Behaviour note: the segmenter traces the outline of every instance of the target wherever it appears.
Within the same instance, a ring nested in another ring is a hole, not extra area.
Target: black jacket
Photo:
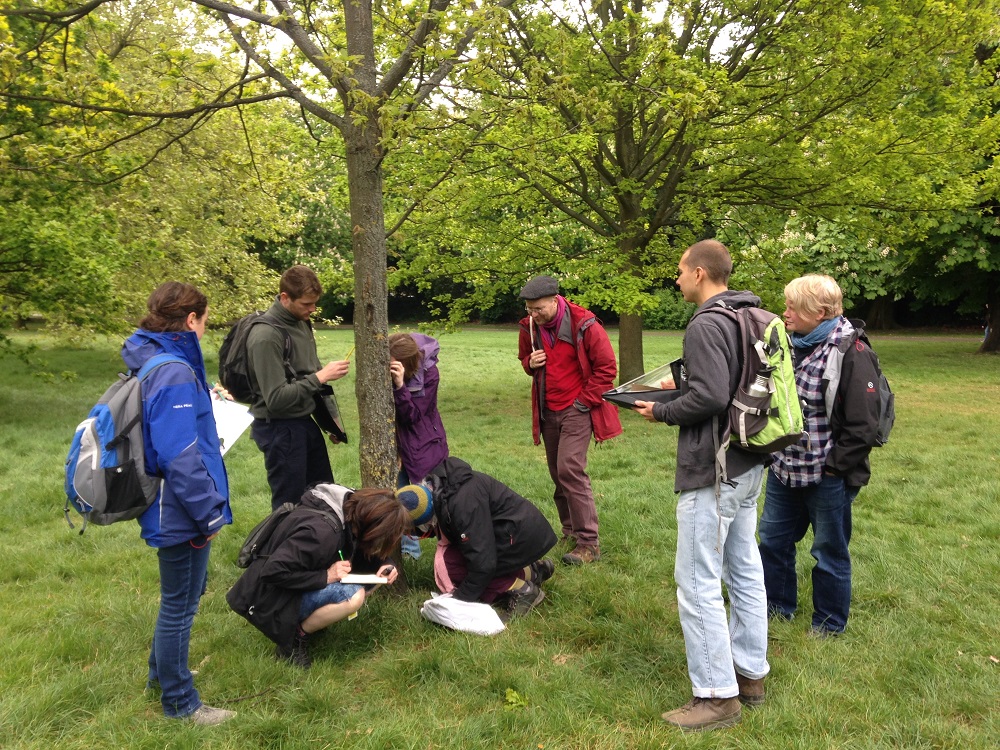
[[[227,601],[232,609],[245,618],[278,645],[290,650],[300,621],[299,608],[303,593],[324,588],[327,584],[327,569],[343,554],[343,559],[351,559],[355,551],[355,546],[349,529],[318,493],[306,492],[299,506],[282,521],[263,548],[260,555],[246,570],[227,594]],[[323,510],[324,514],[310,512],[304,508]]]
[[[473,470],[468,464],[458,458],[447,458],[430,473],[441,483],[434,496],[434,511],[441,531],[461,552],[467,564],[467,576],[452,595],[463,601],[477,601],[493,578],[510,574],[542,558],[557,542],[556,536],[549,522],[533,504],[493,477]]]
[[[839,367],[839,377],[833,374],[836,368],[831,367],[832,355],[828,360],[823,385],[833,406],[828,412],[834,442],[825,462],[825,470],[842,477],[848,486],[859,487],[868,484],[871,475],[869,454],[876,441],[879,423],[880,408],[878,359],[871,347],[863,327],[864,321],[850,320],[856,330],[843,340],[837,350],[842,357]]]

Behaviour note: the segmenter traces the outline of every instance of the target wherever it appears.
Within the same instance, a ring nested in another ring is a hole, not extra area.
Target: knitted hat
[[[556,279],[550,276],[536,276],[527,282],[520,292],[519,297],[526,300],[531,300],[554,296],[558,294],[558,283]]]
[[[418,527],[429,523],[433,517],[433,496],[429,489],[422,485],[412,484],[396,489],[396,496],[408,512],[414,526]]]

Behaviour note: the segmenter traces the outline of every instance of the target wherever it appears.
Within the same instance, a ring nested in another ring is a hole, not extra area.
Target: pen
[[[346,361],[350,361],[349,360],[355,349],[355,348],[354,344],[352,346],[344,358]]]
[[[342,550],[338,550],[338,554],[340,558],[341,561],[345,561]]]

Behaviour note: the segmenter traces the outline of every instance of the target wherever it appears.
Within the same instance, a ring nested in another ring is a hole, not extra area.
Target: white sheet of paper
[[[227,452],[252,422],[253,418],[247,406],[234,401],[212,398],[212,405],[223,456]]]
[[[341,579],[341,583],[350,584],[384,584],[388,582],[388,578],[372,574],[347,574]]]

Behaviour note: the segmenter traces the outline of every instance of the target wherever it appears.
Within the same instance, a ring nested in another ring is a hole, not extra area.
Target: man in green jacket
[[[334,478],[322,432],[311,417],[316,407],[315,396],[329,383],[345,376],[349,370],[348,360],[332,361],[321,367],[310,318],[323,291],[315,271],[303,265],[295,265],[281,275],[278,297],[263,317],[266,325],[254,325],[247,338],[250,380],[255,393],[251,409],[254,419],[251,429],[252,438],[264,454],[268,481],[272,494],[272,507],[276,508],[285,502],[297,502],[308,486],[318,482],[333,483]],[[290,336],[291,350],[287,365],[285,361],[285,336]]]

